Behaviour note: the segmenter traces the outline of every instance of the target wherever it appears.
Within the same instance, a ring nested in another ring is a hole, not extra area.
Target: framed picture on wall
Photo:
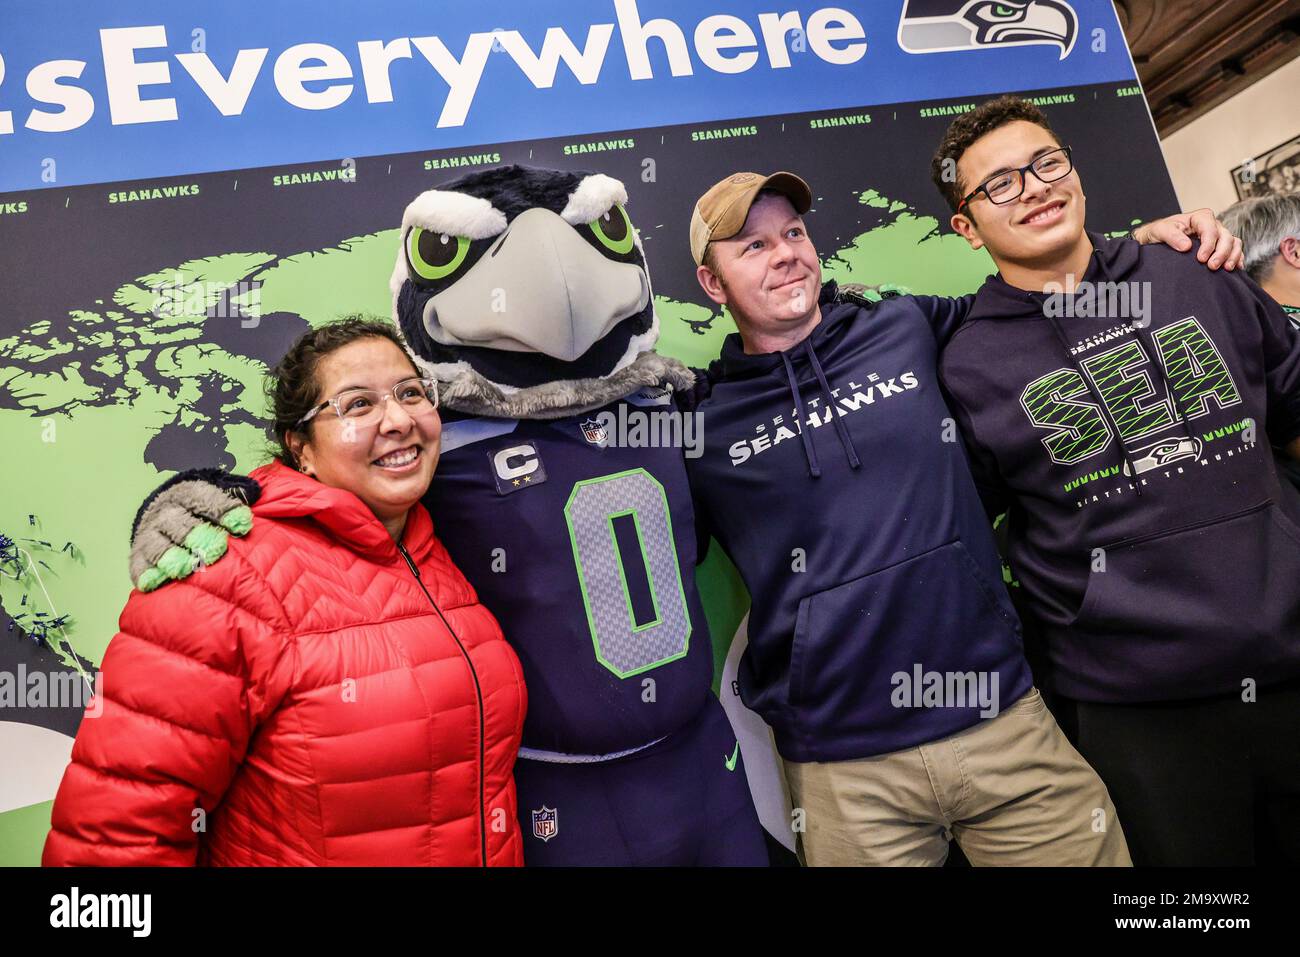
[[[1259,196],[1300,192],[1300,134],[1291,139],[1235,168],[1232,174],[1239,200]]]

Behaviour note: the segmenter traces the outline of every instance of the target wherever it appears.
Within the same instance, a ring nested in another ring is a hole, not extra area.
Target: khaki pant
[[[1105,785],[1064,736],[1035,688],[1007,710],[959,734],[921,746],[865,759],[822,763],[783,762],[794,807],[804,811],[799,847],[801,861],[812,866],[941,865],[948,855],[948,841],[953,837],[974,866],[1131,866],[1131,861],[1119,821]]]

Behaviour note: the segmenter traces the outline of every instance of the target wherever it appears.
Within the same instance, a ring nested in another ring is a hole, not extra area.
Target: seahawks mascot
[[[659,331],[643,249],[625,210],[626,188],[611,176],[509,166],[471,174],[419,195],[406,209],[391,287],[394,318],[419,368],[439,381],[444,423],[439,467],[424,502],[450,555],[497,617],[523,664],[530,705],[515,774],[527,864],[678,865],[766,864],[767,853],[734,733],[712,689],[713,651],[694,575],[698,546],[682,449],[624,447],[600,424],[635,413],[672,410],[674,394],[691,389],[693,376],[681,363],[653,352]],[[145,501],[133,532],[132,577],[143,591],[186,574],[224,552],[223,516],[248,514],[223,488],[256,495],[248,480],[209,472],[179,474]],[[225,521],[236,535],[247,530],[242,521]]]

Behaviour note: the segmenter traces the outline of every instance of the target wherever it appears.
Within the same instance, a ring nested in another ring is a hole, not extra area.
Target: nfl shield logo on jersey
[[[601,446],[605,446],[608,440],[608,432],[604,425],[594,419],[586,419],[580,423],[583,434],[586,439],[589,443]]]
[[[544,842],[547,842],[558,834],[558,811],[544,806],[540,809],[531,811],[533,835]]]

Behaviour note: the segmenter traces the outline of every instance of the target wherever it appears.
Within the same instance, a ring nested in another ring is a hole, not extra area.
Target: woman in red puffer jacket
[[[230,557],[155,591],[132,593],[102,664],[102,714],[84,719],[55,802],[45,865],[522,865],[512,772],[527,704],[520,666],[494,620],[441,546],[420,500],[436,468],[441,434],[434,383],[421,379],[389,325],[353,319],[319,328],[295,344],[275,372],[271,392],[280,460],[252,473],[262,487],[248,536],[229,540]]]

